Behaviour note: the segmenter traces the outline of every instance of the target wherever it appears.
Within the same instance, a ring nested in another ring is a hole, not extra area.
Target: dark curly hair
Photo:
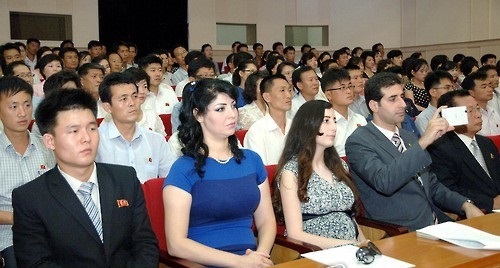
[[[195,159],[195,170],[199,176],[203,178],[204,174],[203,168],[206,160],[209,154],[209,148],[204,142],[204,137],[201,125],[195,117],[194,112],[202,115],[206,114],[208,105],[216,98],[218,94],[226,94],[235,101],[238,96],[238,89],[226,81],[215,79],[207,78],[191,84],[189,88],[185,88],[192,94],[186,94],[187,98],[183,98],[179,117],[181,124],[178,129],[178,137],[183,145],[182,152],[185,155]],[[240,164],[243,157],[243,152],[239,149],[237,137],[233,133],[228,139],[230,149],[237,163]]]
[[[305,203],[309,201],[307,194],[307,188],[309,180],[313,172],[312,161],[316,148],[316,133],[318,133],[324,118],[324,113],[326,109],[333,109],[332,103],[321,100],[312,100],[302,105],[297,112],[293,120],[291,127],[287,136],[283,152],[277,166],[276,173],[281,174],[286,163],[296,157],[298,162],[298,173],[297,178],[298,188],[297,195],[301,203]],[[334,146],[324,150],[324,161],[326,165],[338,179],[350,187],[354,194],[355,200],[357,200],[358,193],[349,173],[344,167],[342,161],[337,152]],[[278,223],[283,224],[284,218],[281,201],[280,193],[278,185],[279,181],[279,174],[274,182],[273,205]],[[355,208],[354,211],[361,211]],[[358,202],[354,204],[357,206]]]

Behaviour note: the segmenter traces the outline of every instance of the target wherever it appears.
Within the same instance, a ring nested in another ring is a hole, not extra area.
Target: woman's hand
[[[241,263],[237,266],[240,267],[269,267],[273,265],[273,262],[269,259],[270,257],[269,255],[264,253],[247,249],[245,253],[245,255],[241,256]]]

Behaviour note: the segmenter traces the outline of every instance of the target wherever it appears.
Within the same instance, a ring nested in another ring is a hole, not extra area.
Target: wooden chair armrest
[[[160,250],[160,263],[167,265],[168,267],[179,268],[199,268],[206,267],[202,265],[188,260],[175,257],[172,256],[168,254],[169,253],[163,250]]]
[[[395,224],[388,223],[376,220],[358,216],[357,218],[356,216],[356,222],[360,225],[361,225],[382,230],[386,232],[388,236],[396,236],[401,234],[408,233],[408,228],[404,226],[400,226]]]
[[[277,233],[275,240],[275,244],[281,245],[281,246],[289,248],[298,252],[301,254],[304,253],[321,250],[321,248],[315,245],[311,244],[298,240],[278,234]]]

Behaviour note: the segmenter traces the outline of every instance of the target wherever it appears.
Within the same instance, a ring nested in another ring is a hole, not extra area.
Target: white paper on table
[[[497,210],[492,210],[492,212],[500,213],[500,209],[495,209]]]
[[[329,266],[338,265],[344,265],[338,267],[355,268],[357,267],[362,268],[366,268],[367,265],[357,261],[356,256],[356,252],[359,248],[355,246],[351,245],[336,247],[302,254],[302,256],[324,264]],[[400,268],[415,267],[415,265],[408,263],[383,255],[376,255],[374,260],[369,266],[371,268]]]
[[[500,236],[494,235],[469,226],[454,222],[445,222],[443,223],[429,226],[416,231],[417,236],[419,237],[436,240],[440,239],[459,246],[472,249],[496,250],[500,250]]]

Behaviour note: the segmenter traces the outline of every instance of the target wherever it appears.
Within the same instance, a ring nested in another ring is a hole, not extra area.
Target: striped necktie
[[[91,194],[94,183],[90,182],[83,182],[78,190],[82,197],[82,203],[90,218],[101,240],[102,242],[103,240],[103,236],[102,223],[96,206],[91,197]]]
[[[404,153],[404,149],[401,138],[400,137],[398,134],[399,133],[394,133],[394,134],[391,140],[394,144],[398,150],[398,151],[402,153],[403,151]]]
[[[490,175],[487,167],[483,156],[479,147],[476,140],[472,140],[471,144],[473,155],[486,173],[491,179],[491,175]]]

